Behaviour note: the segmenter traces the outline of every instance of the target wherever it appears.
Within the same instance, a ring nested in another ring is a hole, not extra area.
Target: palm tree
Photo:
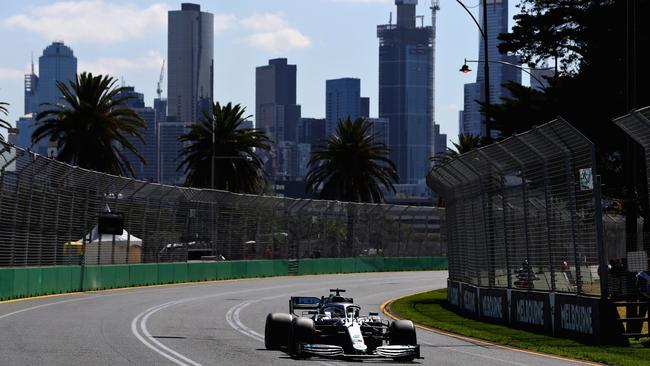
[[[134,175],[132,166],[125,154],[126,150],[130,151],[141,161],[146,163],[131,141],[135,138],[144,143],[142,129],[147,127],[140,116],[124,104],[132,97],[121,94],[124,87],[115,87],[116,79],[106,75],[93,76],[93,74],[84,72],[68,85],[57,81],[57,87],[62,95],[61,102],[43,104],[49,108],[36,115],[38,126],[32,136],[32,142],[36,143],[46,138],[57,143],[58,152],[57,159],[84,168],[116,175]]]
[[[0,114],[8,115],[8,109],[5,107],[9,105],[8,103],[0,102]],[[9,123],[1,118],[0,119],[0,128],[10,129],[11,127]],[[0,141],[4,141],[3,135],[0,135]]]
[[[256,152],[258,150],[269,151],[271,147],[271,141],[260,129],[252,128],[241,128],[241,124],[248,117],[244,117],[245,109],[238,104],[233,106],[231,102],[222,107],[217,101],[212,108],[212,114],[205,113],[203,118],[199,122],[191,126],[189,132],[179,137],[180,141],[189,144],[180,151],[180,157],[183,159],[177,170],[183,169],[187,176],[185,185],[200,188],[211,188],[241,193],[260,193],[266,185],[267,181],[263,162]]]
[[[335,133],[322,143],[316,147],[308,164],[310,170],[306,178],[308,192],[316,193],[321,186],[320,199],[336,200],[350,202],[384,202],[384,196],[381,186],[388,190],[396,192],[394,185],[400,180],[394,163],[389,157],[389,148],[384,144],[376,141],[376,135],[371,133],[372,124],[363,118],[357,118],[354,122],[350,118],[340,122]],[[347,212],[347,229],[346,248],[351,251],[354,246],[354,232],[356,209],[354,205],[349,205]],[[341,257],[341,246],[337,241],[337,254]]]
[[[383,202],[384,198],[381,186],[395,193],[395,185],[399,180],[395,165],[389,158],[389,148],[384,144],[376,141],[376,136],[371,133],[372,124],[361,117],[352,122],[349,118],[340,122],[335,133],[322,143],[316,147],[308,164],[310,170],[306,178],[308,191],[316,193],[322,185],[319,196],[323,199],[337,200],[349,202]]]
[[[452,159],[458,156],[478,148],[487,144],[487,141],[485,137],[469,134],[458,134],[458,143],[452,142],[454,149],[448,148],[445,153],[438,154],[430,158],[434,163],[434,165],[441,165],[446,163]]]
[[[437,166],[443,165],[448,163],[455,158],[459,156],[488,144],[489,142],[485,137],[469,134],[458,134],[458,143],[452,142],[454,149],[448,148],[446,152],[435,155],[429,159],[435,164],[431,171]],[[445,207],[445,202],[442,196],[438,196],[437,207]]]

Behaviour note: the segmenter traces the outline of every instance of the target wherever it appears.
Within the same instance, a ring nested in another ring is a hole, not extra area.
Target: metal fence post
[[[475,193],[475,187],[468,193],[461,195],[457,198],[457,202],[469,207],[471,220],[465,220],[471,222],[463,222],[469,226],[464,228],[465,232],[471,226],[472,228],[471,233],[472,237],[471,240],[473,248],[469,248],[469,238],[464,244],[463,248],[467,254],[466,257],[469,265],[465,266],[466,276],[465,280],[476,285],[480,285],[480,268],[474,268],[475,263],[478,258],[478,251],[475,249],[480,246],[478,242],[476,225],[477,217],[474,211],[474,200],[481,199],[481,206],[483,206],[483,196],[481,190],[481,185],[475,180],[471,179],[459,169],[455,167],[453,163],[446,165],[446,172],[465,184],[471,186],[478,184],[479,191]],[[485,215],[479,216],[485,230]],[[467,212],[467,207],[463,207],[464,214]],[[478,179],[478,174],[470,170]],[[470,249],[474,249],[470,259]],[[458,163],[464,166],[467,168],[466,164]],[[467,191],[469,187],[463,187]],[[470,280],[471,276],[475,279]],[[460,189],[461,187],[456,187],[456,189]],[[485,237],[485,231],[482,236]],[[484,212],[484,208],[480,211]],[[452,170],[456,173],[455,175]]]
[[[370,249],[372,248],[370,240],[371,236],[371,233],[372,213],[375,209],[379,207],[379,206],[380,205],[376,204],[366,213],[367,221],[367,237],[368,239],[367,248]],[[377,247],[373,248],[379,253],[379,250],[378,245],[374,245]]]
[[[576,229],[577,231],[577,202],[575,194],[575,183],[573,177],[573,172],[574,168],[572,163],[570,150],[564,147],[560,146],[563,153],[563,158],[566,182],[570,204],[569,205],[571,220],[571,233],[573,244],[573,252],[576,269],[576,285],[578,294],[582,294],[582,276],[580,268],[580,260],[578,250],[578,243]],[[548,140],[552,140],[552,137],[548,136],[544,131],[539,131]]]
[[[551,278],[551,291],[556,291],[556,282],[552,251],[551,240],[552,236],[551,231],[552,219],[550,213],[550,204],[549,196],[550,192],[549,187],[549,178],[547,158],[533,146],[518,136],[514,136],[514,139],[518,141],[524,145],[543,162],[544,192],[545,203],[546,225],[547,238],[549,254],[549,266]],[[552,144],[557,145],[552,141],[547,141]],[[543,134],[537,134],[543,137]]]
[[[494,224],[492,204],[482,176],[479,167],[469,165],[468,163],[463,160],[457,160],[476,176],[479,187],[480,196],[482,208],[483,225],[483,234],[485,242],[484,246],[488,257],[488,287],[494,287],[495,279],[495,259],[493,254],[494,248],[494,236],[493,232]],[[479,274],[479,285],[482,285],[482,281]]]
[[[522,207],[524,211],[524,234],[526,249],[526,260],[532,271],[530,247],[529,228],[528,221],[529,216],[528,207],[529,205],[526,179],[525,166],[523,162],[514,154],[507,149],[503,144],[498,144],[499,147],[515,161],[516,161],[520,168],[521,177],[522,185]],[[531,281],[527,281],[528,289],[532,289],[532,285]]]
[[[398,258],[400,256],[401,242],[402,222],[402,217],[404,213],[404,212],[408,210],[410,206],[406,206],[400,213],[398,217],[398,239],[397,250],[397,254]]]

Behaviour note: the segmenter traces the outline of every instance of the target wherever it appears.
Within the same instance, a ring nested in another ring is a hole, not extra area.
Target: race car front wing
[[[347,358],[404,358],[409,357],[420,358],[420,345],[396,345],[380,346],[371,354],[345,354],[343,347],[326,344],[315,344],[301,343],[299,347],[298,353],[304,355],[334,358],[340,357]]]

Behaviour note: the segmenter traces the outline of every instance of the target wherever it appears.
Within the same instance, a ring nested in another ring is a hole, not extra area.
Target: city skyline
[[[200,2],[203,11],[215,13],[215,76],[214,99],[221,102],[231,101],[246,106],[251,113],[254,108],[254,68],[272,58],[286,57],[299,66],[297,103],[303,106],[302,116],[324,118],[325,80],[343,77],[360,78],[364,95],[370,97],[370,116],[377,116],[378,80],[376,25],[386,23],[394,5],[394,1],[375,1],[366,3],[326,0],[315,2],[307,12],[305,4],[282,0],[272,3],[251,0],[217,6]],[[129,20],[128,14],[142,15],[142,19],[127,30],[118,23],[112,38],[94,33],[61,37],[74,51],[79,60],[79,69],[94,72],[110,71],[111,75],[123,79],[145,95],[147,105],[152,105],[161,64],[166,54],[166,11],[180,8],[179,2],[136,1],[130,6],[121,1],[94,1],[77,1],[78,7],[94,5],[96,10],[81,13],[86,18],[96,18],[98,11],[105,8],[107,20],[121,12],[127,13],[123,20]],[[71,9],[68,16],[61,14],[63,2],[34,1],[27,4],[8,4],[0,13],[0,26],[11,37],[5,48],[8,55],[0,66],[0,99],[11,103],[9,120],[13,122],[22,115],[23,104],[22,85],[25,74],[29,74],[30,53],[44,48],[56,36],[39,24],[39,20],[50,25],[80,15],[80,9]],[[457,4],[443,3],[438,23],[437,56],[437,80],[436,121],[453,140],[456,133],[458,111],[462,105],[462,85],[473,77],[454,73],[464,57],[477,57],[477,31],[471,20]],[[320,9],[323,17],[337,13],[325,22],[312,16],[314,6]],[[416,13],[427,15],[428,1],[421,1]],[[324,68],[322,59],[324,54],[332,55]],[[43,18],[56,10],[59,14],[50,19]],[[332,31],[323,32],[324,24]],[[354,24],[354,32],[349,31],[350,24]],[[167,95],[166,79],[163,88]],[[266,37],[266,42],[260,42],[260,38]],[[430,22],[425,15],[425,25]]]

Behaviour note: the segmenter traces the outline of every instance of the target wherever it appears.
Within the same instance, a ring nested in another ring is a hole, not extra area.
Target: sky
[[[393,0],[210,0],[194,2],[215,15],[215,72],[214,89],[215,101],[241,103],[251,115],[255,108],[255,67],[267,64],[270,58],[284,57],[297,66],[297,102],[302,105],[302,117],[325,118],[325,80],[346,77],[361,78],[361,94],[371,98],[371,117],[377,116],[378,86],[378,42],[375,26],[388,23],[390,12],[397,13]],[[0,32],[2,40],[0,58],[0,101],[10,103],[8,121],[15,122],[23,113],[23,77],[29,72],[32,52],[38,69],[38,59],[44,48],[53,41],[63,41],[72,48],[78,60],[78,72],[108,73],[144,94],[147,105],[152,104],[163,61],[167,56],[167,11],[179,9],[181,1],[131,0],[74,0],[60,1],[25,0],[21,1],[3,1],[0,10]],[[469,16],[455,0],[440,0],[437,31],[435,120],[453,142],[458,134],[458,112],[463,106],[463,84],[475,81],[476,73],[464,74],[458,71],[464,60],[478,58],[479,37],[477,28]],[[430,24],[430,0],[419,0],[418,15],[425,15],[425,26]],[[479,0],[462,0],[477,16]],[[518,0],[510,0],[510,18],[516,13]],[[167,73],[162,89],[165,97]]]

